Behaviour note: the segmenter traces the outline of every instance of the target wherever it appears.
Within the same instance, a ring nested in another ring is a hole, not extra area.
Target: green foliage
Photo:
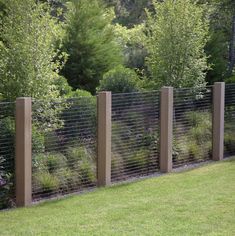
[[[14,181],[13,177],[13,173],[10,173],[9,166],[9,162],[1,156],[0,157],[0,210],[4,208],[12,206],[13,193],[13,181]]]
[[[41,189],[46,192],[57,191],[59,188],[59,179],[54,175],[46,171],[41,171],[39,172],[38,172],[33,176],[35,185],[37,186],[37,188]]]
[[[226,154],[234,154],[235,152],[235,137],[234,133],[231,133],[225,132],[224,140],[225,150]]]
[[[114,20],[115,24],[116,22],[120,24],[121,24],[130,28],[131,27],[144,21],[146,17],[145,7],[146,8],[151,8],[151,0],[105,0],[106,3],[115,7],[116,18]]]
[[[48,171],[51,173],[52,173],[63,168],[67,167],[67,160],[65,156],[63,154],[59,153],[42,153],[38,154],[34,154],[36,155],[33,157],[33,166],[36,170],[43,171]]]
[[[62,169],[55,171],[54,174],[58,179],[59,181],[59,185],[61,190],[67,192],[65,191],[70,191],[77,188],[79,186],[80,182],[79,183],[78,173],[75,171],[70,170],[72,169],[66,168],[62,168]]]
[[[68,11],[66,17],[66,35],[64,41],[64,48],[69,56],[65,66],[62,71],[62,75],[66,78],[73,89],[82,89],[90,91],[91,93],[95,93],[96,88],[98,85],[100,80],[105,72],[122,63],[122,58],[120,49],[112,32],[112,28],[111,23],[114,15],[104,7],[99,0],[90,0],[92,1],[82,0],[78,1],[74,0],[68,4]]]
[[[69,166],[71,170],[73,170],[77,172],[77,176],[81,183],[93,183],[95,180],[95,161],[92,156],[88,149],[82,146],[78,147],[70,147],[66,150],[66,154],[68,162],[68,166]]]
[[[225,129],[224,140],[225,150],[225,154],[229,154],[231,155],[235,154],[235,124],[234,119],[232,115],[234,111],[230,108],[231,109],[230,111],[226,111],[225,120],[225,124],[224,131]]]
[[[212,119],[210,113],[206,112],[198,112],[189,112],[185,114],[185,118],[190,126],[190,129],[184,128],[184,123],[180,129],[182,135],[182,129],[185,129],[185,133],[183,137],[182,136],[174,138],[173,147],[173,153],[174,159],[178,160],[187,158],[196,159],[200,159],[207,158],[211,155],[212,149]],[[176,135],[178,130],[175,130]]]
[[[36,126],[33,125],[32,130],[32,147],[33,153],[41,153],[45,151],[45,138],[44,134],[39,131],[36,127]]]
[[[59,153],[49,153],[46,158],[46,162],[48,169],[50,173],[54,172],[55,170],[59,170],[67,166],[67,160],[65,156],[63,154]]]
[[[72,88],[68,83],[68,82],[64,77],[60,76],[55,81],[55,85],[60,94],[60,96],[66,99],[74,98],[85,97],[91,97],[91,94],[87,91],[78,89],[74,90],[72,90]]]
[[[146,36],[144,40],[144,44],[148,52],[146,62],[152,79],[155,83],[156,88],[167,85],[178,87],[200,87],[205,85],[205,80],[206,70],[208,69],[207,58],[204,52],[204,48],[208,38],[208,22],[205,16],[203,8],[188,0],[167,0],[161,3],[153,2],[156,14],[147,13],[146,32]]]
[[[122,161],[124,161],[124,166],[126,169],[136,171],[136,169],[143,169],[147,166],[148,162],[149,151],[144,149],[142,149],[133,153],[131,157],[126,158]]]
[[[6,153],[6,149],[0,149],[0,156],[2,156],[7,155],[8,159],[12,159],[14,158],[15,142],[15,122],[14,117],[6,116],[8,117],[1,118],[0,121],[0,140],[6,140],[7,143],[4,144],[7,145],[8,149]]]
[[[104,74],[103,78],[100,83],[100,85],[98,89],[100,91],[111,91],[115,93],[126,93],[135,92],[140,90],[140,84],[141,82],[134,70],[120,66],[117,67]]]
[[[30,96],[36,98],[44,98],[42,99],[58,97],[58,94],[53,83],[62,64],[64,55],[57,49],[60,45],[59,41],[61,36],[63,33],[61,26],[50,14],[50,10],[46,4],[37,3],[33,0],[23,0],[19,2],[18,0],[10,0],[12,1],[7,1],[6,8],[7,13],[3,20],[2,24],[0,48],[0,93],[3,98],[11,100],[21,96]]]

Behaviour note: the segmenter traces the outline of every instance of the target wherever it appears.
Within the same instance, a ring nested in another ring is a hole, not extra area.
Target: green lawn
[[[235,159],[231,160],[212,164],[193,170],[181,173],[175,173],[128,184],[99,190],[78,196],[74,196],[58,201],[53,201],[45,203],[29,208],[25,208],[4,212],[0,212],[0,235],[8,236],[19,235],[25,236],[30,235],[69,235],[165,235],[221,235],[225,236],[230,235],[235,235]]]

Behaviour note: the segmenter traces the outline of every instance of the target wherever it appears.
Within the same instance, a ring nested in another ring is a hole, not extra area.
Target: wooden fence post
[[[16,103],[16,155],[15,164],[16,168],[15,172],[16,186],[16,206],[29,206],[32,201],[32,146],[31,142],[32,132],[32,120],[31,122],[32,105],[31,98],[17,98]]]
[[[212,154],[213,156],[213,160],[218,161],[223,159],[224,153],[224,117],[225,97],[225,83],[223,82],[216,82],[213,87],[213,150]]]
[[[97,169],[98,186],[107,186],[111,184],[111,128],[112,130],[111,123],[111,117],[112,109],[111,111],[112,103],[112,97],[111,92],[100,92],[98,95],[97,99],[98,99],[97,103],[98,109],[98,160]]]
[[[160,171],[164,173],[171,172],[172,170],[172,150],[173,128],[173,88],[171,87],[164,87],[161,89],[160,108]]]

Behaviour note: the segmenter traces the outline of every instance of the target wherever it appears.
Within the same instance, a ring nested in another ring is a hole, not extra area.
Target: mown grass
[[[93,192],[57,201],[52,201],[28,208],[18,209],[4,212],[0,212],[0,235],[8,236],[19,235],[66,235],[152,235],[231,235],[235,235],[235,159],[231,160],[212,164],[196,169],[180,173],[175,173],[154,178],[139,181],[135,183],[125,184],[104,189],[100,189]]]

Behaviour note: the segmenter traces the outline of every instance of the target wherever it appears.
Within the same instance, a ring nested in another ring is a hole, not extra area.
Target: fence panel
[[[8,208],[15,205],[15,187],[14,170],[15,164],[14,160],[15,154],[15,102],[1,102],[0,105],[0,209]]]
[[[174,89],[174,107],[173,140],[173,167],[183,166],[182,165],[195,163],[211,159],[212,155],[212,87],[208,87],[201,91],[196,91],[192,89]]]
[[[90,188],[95,187],[97,182],[96,173],[96,97],[82,97],[81,98],[71,99],[59,102],[53,101],[49,102],[41,101],[33,101],[33,108],[32,142],[33,150],[33,157],[32,161],[33,167],[33,200],[37,199],[75,192]]]
[[[112,181],[124,180],[133,177],[137,177],[154,173],[159,170],[159,92],[150,91],[152,92],[116,94],[112,94],[112,153],[111,176]]]
[[[225,156],[230,156],[235,154],[235,84],[227,84],[225,88],[225,131],[224,138],[225,152]]]

